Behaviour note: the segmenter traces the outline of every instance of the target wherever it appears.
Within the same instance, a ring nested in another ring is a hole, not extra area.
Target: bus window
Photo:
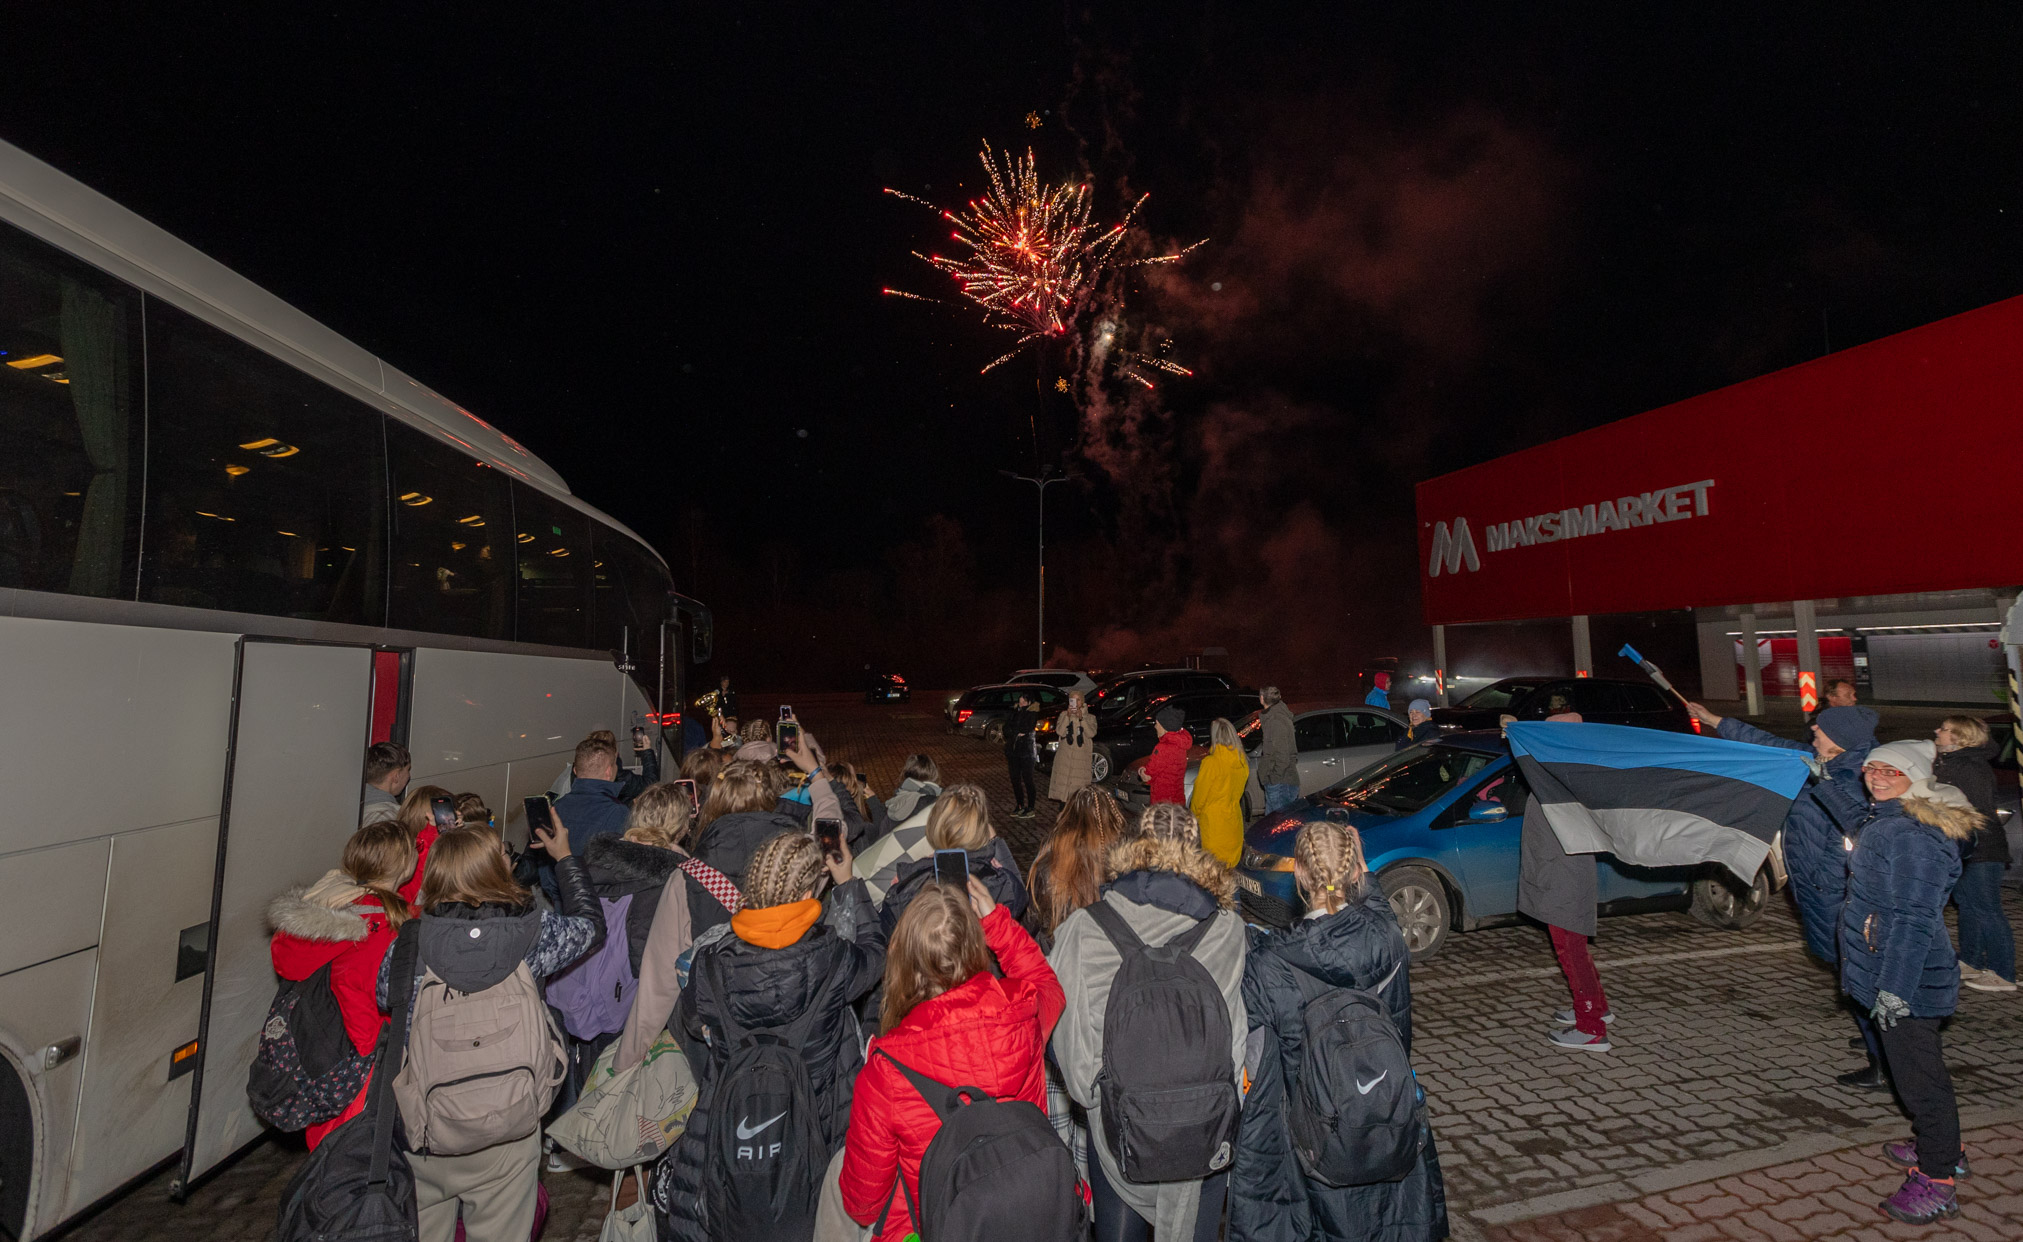
[[[516,641],[582,648],[589,645],[589,584],[593,561],[589,537],[592,521],[585,515],[536,490],[516,483],[513,487],[516,541],[519,550]]]
[[[142,433],[138,295],[0,224],[0,586],[101,597],[132,598],[139,531]]]
[[[668,613],[668,594],[672,585],[665,570],[650,553],[622,533],[599,525],[592,528],[594,646],[618,651],[624,647],[623,628],[629,628],[632,655],[642,671],[657,659],[660,622]]]
[[[498,471],[475,461],[469,454],[390,419],[387,429],[393,496],[393,565],[388,626],[392,628],[504,640],[514,637],[515,543],[512,498],[507,479]]]
[[[382,624],[385,612],[383,416],[294,368],[169,306],[157,302],[148,308],[148,495],[139,598],[161,603],[356,624]]]

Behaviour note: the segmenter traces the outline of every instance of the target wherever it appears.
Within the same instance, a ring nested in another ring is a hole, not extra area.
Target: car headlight
[[[1292,872],[1295,860],[1287,856],[1270,854],[1245,846],[1242,851],[1240,865],[1243,869],[1255,871],[1275,871]]]

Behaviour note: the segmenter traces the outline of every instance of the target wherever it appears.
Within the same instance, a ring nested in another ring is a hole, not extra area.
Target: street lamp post
[[[1050,465],[1042,469],[1037,477],[1020,475],[1010,470],[999,470],[998,474],[1011,479],[1034,484],[1038,490],[1039,507],[1038,540],[1038,637],[1036,668],[1045,664],[1044,643],[1045,570],[1044,553],[1044,499],[1046,486],[1078,477],[1063,473]]]

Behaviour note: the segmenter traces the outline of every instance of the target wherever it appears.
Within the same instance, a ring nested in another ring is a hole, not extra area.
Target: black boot
[[[1835,1081],[1839,1084],[1850,1088],[1864,1090],[1886,1090],[1889,1086],[1888,1078],[1879,1062],[1872,1057],[1864,1068],[1835,1076]]]

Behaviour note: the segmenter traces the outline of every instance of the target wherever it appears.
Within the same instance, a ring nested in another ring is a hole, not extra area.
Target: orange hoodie
[[[816,899],[809,899],[763,908],[746,908],[731,917],[731,929],[739,938],[758,947],[778,949],[797,943],[822,915],[822,903]]]

